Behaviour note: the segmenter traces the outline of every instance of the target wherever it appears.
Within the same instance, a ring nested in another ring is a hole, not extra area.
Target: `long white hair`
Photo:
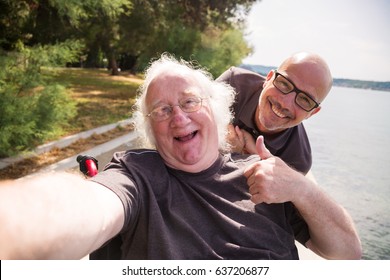
[[[138,133],[140,142],[139,145],[145,148],[155,148],[155,140],[151,129],[150,118],[146,117],[148,113],[145,100],[149,85],[154,79],[163,73],[170,72],[184,74],[191,76],[198,84],[201,90],[201,95],[207,98],[218,130],[219,145],[219,149],[223,151],[229,150],[229,145],[226,140],[227,132],[227,128],[233,117],[231,107],[235,97],[235,91],[231,86],[225,83],[215,81],[212,77],[210,73],[203,69],[195,66],[193,64],[182,59],[178,60],[172,56],[165,53],[157,60],[151,62],[150,66],[146,70],[144,83],[139,87],[138,96],[135,106],[134,117],[135,128]]]

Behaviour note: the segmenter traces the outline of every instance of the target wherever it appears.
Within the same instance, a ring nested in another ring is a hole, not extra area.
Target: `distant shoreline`
[[[333,85],[336,86],[340,87],[357,88],[374,90],[385,91],[389,91],[390,93],[390,82],[380,82],[372,81],[358,80],[338,78],[334,78],[333,81]],[[278,67],[269,66],[257,65],[247,64],[243,64],[238,67],[240,67],[256,72],[262,75],[266,76],[270,70],[276,69]]]
[[[380,82],[368,81],[360,80],[344,79],[340,79],[336,78],[334,79],[333,80],[333,85],[336,86],[342,87],[357,88],[374,90],[385,91],[390,91],[390,82]]]

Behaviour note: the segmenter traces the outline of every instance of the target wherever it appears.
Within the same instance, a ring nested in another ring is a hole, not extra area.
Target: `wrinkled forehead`
[[[165,103],[174,102],[179,99],[188,96],[194,96],[192,95],[200,96],[202,95],[202,91],[198,81],[193,77],[190,74],[173,72],[171,73],[163,73],[154,78],[150,83],[147,89],[146,96],[146,103],[148,107],[158,103],[164,102]]]

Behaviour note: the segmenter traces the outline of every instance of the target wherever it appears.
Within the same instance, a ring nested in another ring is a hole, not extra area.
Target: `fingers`
[[[242,154],[245,153],[246,147],[246,143],[247,141],[245,135],[243,134],[243,130],[242,130],[237,126],[235,126],[235,131],[238,139],[240,143],[241,151]]]
[[[268,204],[273,203],[277,203],[277,199],[276,198],[272,193],[268,192],[267,188],[263,187],[265,186],[260,186],[253,184],[249,189],[249,193],[251,196],[251,201],[255,203],[255,204],[264,203]]]
[[[256,177],[256,166],[252,166],[252,167],[246,170],[245,169],[244,175],[246,176],[247,180],[247,184],[249,188],[248,191],[251,196],[251,201],[255,203],[256,204],[264,202],[261,194],[261,188],[258,184]]]
[[[243,175],[249,180],[250,177],[255,174],[257,167],[257,162],[255,162],[255,163],[248,166],[244,171]]]
[[[249,192],[251,196],[251,201],[256,204],[263,203],[267,203],[265,199],[263,194],[262,194],[260,189],[257,187],[254,186],[249,188]]]
[[[238,126],[229,125],[228,130],[228,141],[231,146],[231,151],[233,152],[242,153],[245,147],[245,141],[244,136],[242,133],[242,132]]]
[[[256,144],[256,148],[257,152],[261,159],[267,159],[273,156],[270,152],[266,147],[264,143],[264,138],[263,136],[259,136],[257,139]]]
[[[243,143],[244,147],[245,145],[245,139],[243,134],[241,130],[238,126],[235,126],[235,131],[237,136],[241,143]]]
[[[265,161],[258,161],[251,165],[244,171],[244,175],[247,179],[248,191],[251,196],[251,201],[256,204],[263,203],[272,203],[274,195],[272,189],[272,181],[270,182],[268,176],[265,171],[268,166],[264,165]]]
[[[244,138],[245,144],[245,152],[249,154],[257,154],[256,148],[256,144],[253,137],[250,133],[245,130],[241,130],[242,133]]]
[[[267,202],[263,201],[261,195],[258,193],[251,196],[251,201],[255,204],[265,203]]]

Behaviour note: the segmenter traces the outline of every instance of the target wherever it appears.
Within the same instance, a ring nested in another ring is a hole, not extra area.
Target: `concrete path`
[[[77,155],[86,155],[94,157],[98,160],[98,170],[102,171],[107,163],[111,160],[112,157],[115,152],[120,151],[131,149],[135,145],[134,143],[137,137],[135,132],[131,132],[121,136],[108,142],[98,145],[93,148],[80,153],[43,168],[36,173],[25,176],[23,179],[34,176],[38,174],[51,172],[58,171],[74,171],[79,170],[79,165],[77,161]]]
[[[106,125],[86,131],[76,134],[65,137],[57,141],[53,141],[49,143],[39,146],[31,152],[21,156],[12,157],[0,159],[0,169],[4,168],[13,163],[15,163],[29,157],[47,152],[55,148],[63,148],[67,146],[80,139],[84,139],[89,137],[95,134],[101,134],[108,131],[113,129],[119,126],[124,126],[132,123],[132,119],[125,120],[115,123]],[[115,145],[115,139],[113,143],[109,145]],[[121,141],[123,140],[118,140]]]

